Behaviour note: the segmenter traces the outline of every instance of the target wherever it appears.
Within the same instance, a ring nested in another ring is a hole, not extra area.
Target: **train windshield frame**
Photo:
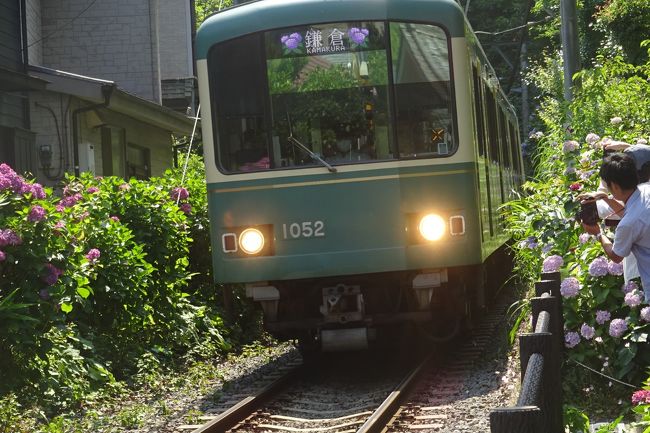
[[[208,53],[208,63],[217,168],[226,174],[313,167],[326,163],[333,166],[425,158],[443,158],[453,155],[458,148],[450,37],[444,28],[436,24],[389,21],[356,21],[305,25],[260,32],[225,41],[213,46]]]

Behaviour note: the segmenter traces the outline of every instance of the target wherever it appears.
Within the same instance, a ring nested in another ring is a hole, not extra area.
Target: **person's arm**
[[[586,232],[593,235],[597,237],[605,253],[612,261],[616,263],[620,263],[624,258],[614,253],[613,248],[613,244],[608,237],[603,234],[600,229],[599,225],[589,225],[582,223],[583,227]]]

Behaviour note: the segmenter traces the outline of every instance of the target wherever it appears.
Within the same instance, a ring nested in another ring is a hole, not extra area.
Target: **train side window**
[[[499,162],[498,127],[497,112],[496,102],[494,93],[492,89],[488,88],[486,94],[487,118],[489,150],[490,152],[489,157],[492,162],[498,164]]]
[[[454,153],[457,147],[452,95],[448,36],[442,28],[434,25],[390,22],[390,31],[392,66],[396,113],[396,133],[401,158],[444,156]]]
[[[472,77],[474,93],[474,100],[477,134],[479,156],[484,157],[486,156],[486,139],[484,129],[484,113],[482,91],[480,78],[476,64],[474,64],[472,70]]]

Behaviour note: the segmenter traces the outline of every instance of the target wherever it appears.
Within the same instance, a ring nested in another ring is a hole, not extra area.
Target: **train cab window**
[[[320,162],[309,154],[307,149],[332,165],[391,159],[395,157],[389,138],[388,71],[384,22],[355,22],[351,23],[331,23],[284,29],[265,33],[267,68],[272,119],[272,151],[274,163],[281,167],[316,165]]]
[[[412,23],[391,23],[390,31],[392,66],[395,96],[397,140],[401,157],[416,157],[447,156],[455,152],[456,147],[451,90],[451,81],[448,38],[444,30],[438,26]]]

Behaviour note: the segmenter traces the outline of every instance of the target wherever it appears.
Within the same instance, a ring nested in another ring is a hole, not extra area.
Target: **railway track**
[[[194,433],[315,433],[438,432],[453,431],[453,408],[474,365],[491,342],[496,328],[502,320],[510,300],[502,300],[483,319],[473,334],[461,343],[453,343],[421,357],[416,361],[398,357],[382,362],[376,358],[348,355],[330,361],[322,361],[306,368],[296,361],[266,378],[267,383],[255,395],[240,395],[240,400],[223,402],[223,412],[200,417],[206,424],[180,426],[179,430]]]

